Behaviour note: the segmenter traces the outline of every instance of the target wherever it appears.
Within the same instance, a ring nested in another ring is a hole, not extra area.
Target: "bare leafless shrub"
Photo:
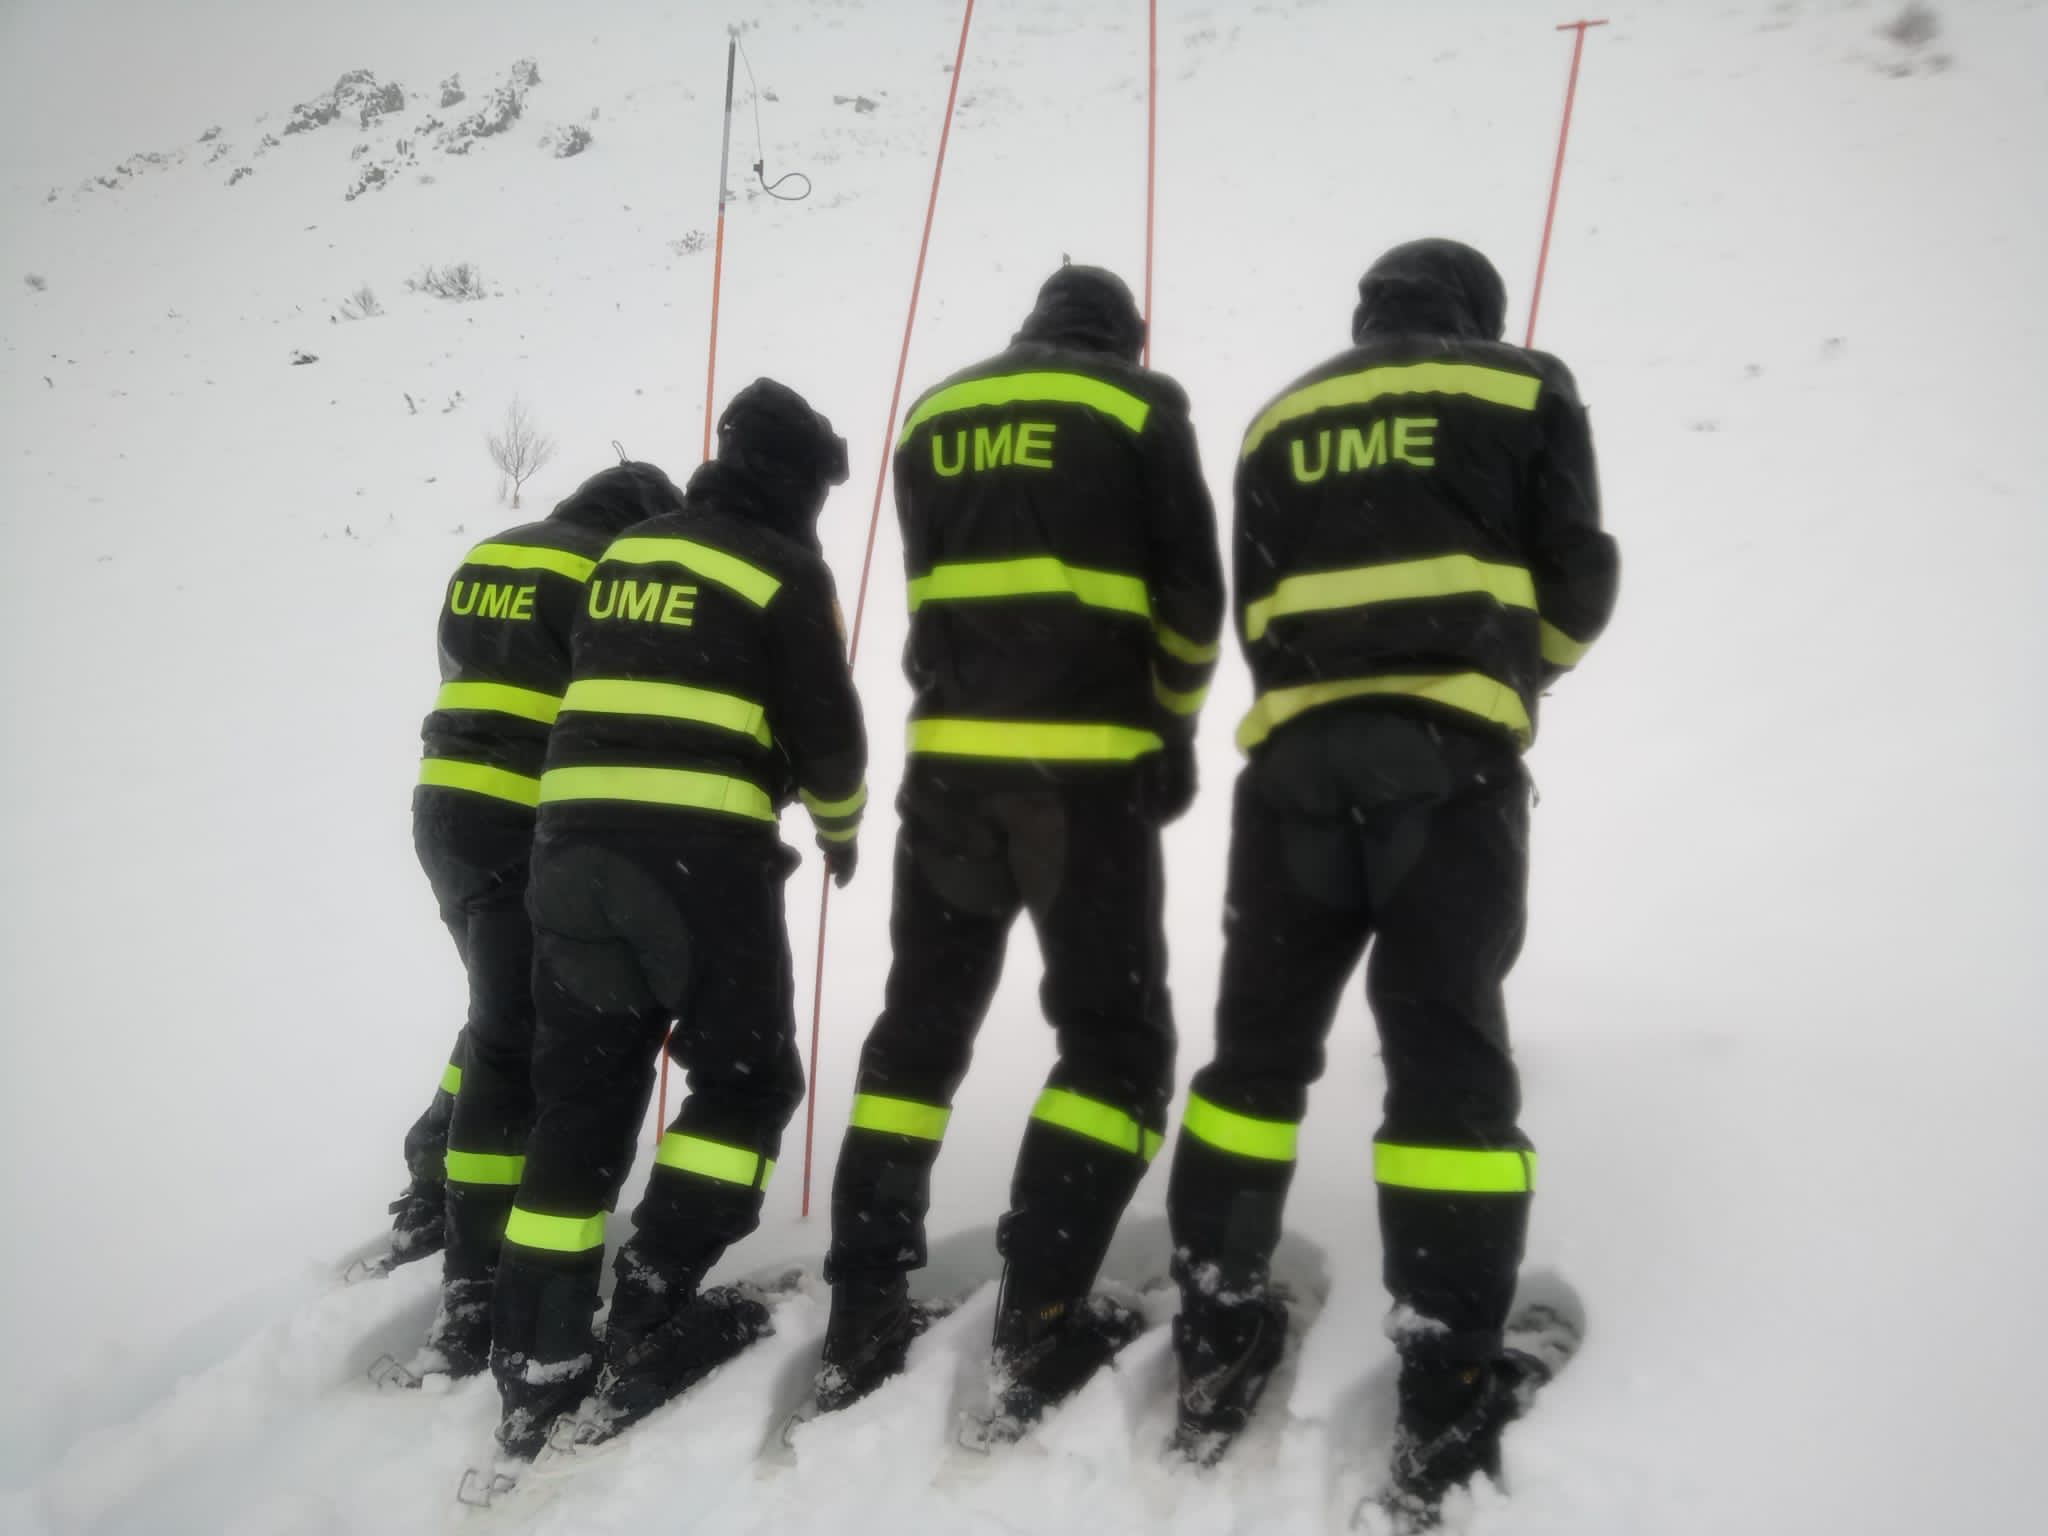
[[[438,268],[429,265],[416,277],[406,280],[409,291],[424,292],[439,298],[455,301],[479,300],[487,296],[480,270],[473,263],[461,262]]]
[[[508,406],[501,432],[488,434],[486,439],[491,459],[502,476],[499,495],[504,500],[506,487],[510,487],[512,508],[518,509],[522,485],[551,460],[556,448],[554,440],[538,429],[527,406],[516,395]]]
[[[341,305],[339,310],[340,318],[349,321],[380,316],[384,313],[381,304],[370,285],[365,284],[353,292]]]

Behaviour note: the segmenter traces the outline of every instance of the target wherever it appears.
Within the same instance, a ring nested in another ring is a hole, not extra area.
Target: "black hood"
[[[846,445],[826,419],[795,391],[771,379],[760,378],[735,394],[718,421],[717,457],[691,475],[687,493],[692,500],[718,501],[807,545],[817,544],[815,524],[830,488],[845,482],[849,473]]]
[[[1372,264],[1359,282],[1360,301],[1353,315],[1353,341],[1364,341],[1369,334],[1407,333],[1433,334],[1495,341],[1503,335],[1507,297],[1502,279],[1487,258],[1475,249],[1455,241],[1433,238],[1404,243],[1388,251]]]
[[[678,509],[682,495],[661,468],[648,462],[626,461],[594,474],[554,508],[549,517],[616,534],[640,522]]]
[[[1146,326],[1128,286],[1112,272],[1096,267],[1067,265],[1057,271],[1042,284],[1033,310],[1013,339],[1108,353],[1133,364],[1142,355]]]

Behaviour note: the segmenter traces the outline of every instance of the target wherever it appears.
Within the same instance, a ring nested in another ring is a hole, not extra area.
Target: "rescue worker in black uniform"
[[[599,471],[542,520],[511,528],[471,550],[449,582],[438,625],[442,687],[422,728],[424,754],[413,806],[415,847],[469,976],[469,1011],[431,1105],[406,1135],[405,1152],[413,1183],[395,1206],[391,1261],[403,1263],[439,1250],[452,1215],[446,1298],[452,1308],[434,1328],[451,1355],[428,1365],[467,1374],[481,1368],[488,1320],[463,1300],[464,1282],[490,1273],[510,1196],[500,1176],[505,1155],[521,1149],[532,1107],[527,1068],[532,1036],[531,930],[524,903],[543,753],[568,677],[570,632],[596,557],[617,533],[671,503],[677,492],[655,466],[628,462]]]
[[[1236,476],[1235,604],[1257,698],[1237,737],[1250,759],[1236,787],[1215,1059],[1193,1079],[1167,1196],[1184,1304],[1177,1325],[1183,1448],[1199,1456],[1211,1433],[1239,1428],[1279,1354],[1285,1314],[1266,1288],[1306,1101],[1341,992],[1371,940],[1365,979],[1388,1082],[1374,1156],[1393,1335],[1401,1358],[1395,1491],[1423,1525],[1448,1489],[1495,1467],[1519,1369],[1501,1344],[1526,1231],[1535,1156],[1522,1131],[1501,987],[1523,941],[1529,786],[1520,755],[1534,738],[1538,694],[1581,656],[1606,625],[1618,586],[1617,548],[1602,530],[1589,426],[1570,374],[1556,358],[1503,343],[1504,285],[1482,254],[1454,242],[1427,239],[1391,249],[1362,277],[1352,347],[1291,384],[1249,427]]]
[[[1007,1263],[993,1342],[1001,1412],[1020,1424],[1079,1385],[1127,1337],[1130,1320],[1085,1302],[1116,1225],[1162,1138],[1175,1056],[1162,919],[1161,826],[1183,812],[1194,795],[1193,731],[1217,652],[1224,597],[1213,515],[1182,390],[1138,364],[1145,328],[1127,287],[1108,271],[1071,265],[1052,275],[1009,350],[947,379],[912,406],[895,455],[896,494],[912,615],[904,665],[914,689],[894,872],[892,961],[883,1010],[863,1048],[851,1120],[837,1165],[827,1270],[834,1292],[817,1393],[821,1409],[843,1407],[901,1369],[914,1326],[905,1276],[925,1263],[930,1173],[1018,912],[1029,912],[1045,957],[1042,1004],[1060,1052],[1023,1139],[998,1243]]]
[[[778,837],[778,809],[801,795],[836,880],[852,877],[865,794],[865,739],[830,574],[815,529],[829,489],[847,478],[845,445],[797,393],[764,378],[739,391],[719,421],[717,457],[692,474],[678,506],[629,530],[602,554],[573,634],[572,676],[546,753],[529,906],[536,930],[534,1086],[538,1102],[495,1282],[491,1360],[504,1404],[498,1443],[509,1457],[533,1456],[556,1418],[596,1388],[597,1409],[578,1423],[615,1432],[684,1389],[767,1326],[759,1300],[699,1284],[726,1247],[755,1229],[785,1124],[803,1095],[782,887],[799,860]],[[620,1251],[601,1363],[593,1330],[607,1218],[629,1170],[661,1047],[674,1022],[673,1055],[687,1071],[688,1094],[660,1143],[631,1238]]]

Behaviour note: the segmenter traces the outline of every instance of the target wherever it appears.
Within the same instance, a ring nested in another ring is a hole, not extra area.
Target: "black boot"
[[[1479,1476],[1500,1479],[1502,1431],[1520,1412],[1525,1400],[1520,1390],[1532,1362],[1511,1351],[1489,1361],[1474,1363],[1404,1356],[1399,1381],[1399,1415],[1393,1452],[1391,1485],[1383,1503],[1402,1536],[1437,1528],[1446,1496]]]
[[[444,1279],[438,1311],[430,1328],[425,1348],[409,1364],[416,1386],[420,1377],[436,1373],[458,1379],[476,1376],[490,1365],[492,1282],[487,1279]]]
[[[489,1360],[500,1389],[501,1415],[495,1436],[501,1454],[509,1459],[530,1461],[542,1450],[557,1419],[576,1410],[597,1383],[598,1367],[592,1355],[580,1355],[565,1361],[544,1361],[493,1346]]]
[[[390,1263],[393,1267],[430,1256],[444,1248],[446,1226],[446,1186],[440,1181],[415,1177],[405,1191],[387,1208],[393,1217]]]
[[[666,1319],[645,1332],[606,1333],[606,1361],[597,1381],[592,1411],[577,1423],[573,1439],[576,1446],[591,1446],[612,1438],[694,1387],[756,1340],[774,1331],[766,1305],[737,1288],[720,1286],[706,1290],[671,1308]]]
[[[870,1394],[889,1378],[905,1370],[909,1346],[923,1327],[919,1316],[909,1299],[907,1277],[897,1271],[878,1276],[841,1278],[833,1287],[830,1313],[815,1390],[820,1412],[835,1412]]]
[[[1174,1450],[1201,1467],[1216,1464],[1244,1428],[1284,1350],[1288,1318],[1284,1303],[1263,1291],[1223,1298],[1203,1294],[1184,1284],[1182,1308],[1173,1325],[1173,1340],[1180,1373]]]
[[[1075,1393],[1104,1365],[1144,1330],[1143,1318],[1132,1309],[1099,1294],[1053,1300],[1033,1296],[1029,1284],[1018,1282],[1013,1271],[1007,1271],[998,1307],[992,1353],[994,1413],[985,1426],[990,1443],[1004,1443],[1019,1438],[1050,1409]]]

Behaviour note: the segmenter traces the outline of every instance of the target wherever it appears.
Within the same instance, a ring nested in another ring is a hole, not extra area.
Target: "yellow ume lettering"
[[[666,624],[675,627],[693,627],[695,602],[699,589],[696,585],[632,580],[598,580],[591,583],[587,605],[591,618]]]
[[[1010,467],[1048,470],[1054,467],[1053,453],[1056,424],[1040,422],[1005,423],[996,427],[976,426],[971,430],[971,468],[975,473]],[[934,432],[930,441],[934,472],[945,478],[956,477],[969,470],[970,433],[965,427],[949,433]]]
[[[1397,417],[1374,421],[1367,428],[1345,427],[1338,431],[1326,428],[1311,435],[1292,438],[1288,444],[1292,477],[1300,484],[1320,483],[1331,472],[1332,440],[1335,436],[1336,472],[1340,475],[1362,473],[1398,462],[1425,469],[1435,467],[1434,447],[1438,418]]]
[[[532,619],[536,587],[483,582],[466,582],[457,578],[452,584],[449,601],[449,611],[458,616],[472,616],[489,619],[525,621]]]

